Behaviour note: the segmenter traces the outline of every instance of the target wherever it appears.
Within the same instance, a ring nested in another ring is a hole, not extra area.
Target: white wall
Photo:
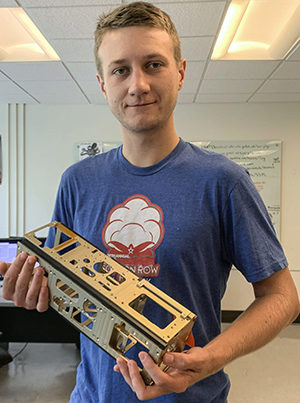
[[[74,162],[74,143],[81,141],[103,140],[108,141],[121,141],[119,126],[107,107],[102,105],[70,106],[57,105],[53,106],[40,105],[8,106],[0,106],[0,132],[4,137],[4,179],[0,189],[1,210],[0,215],[0,236],[22,235],[24,231],[29,231],[50,221],[57,187],[61,174],[65,168]],[[281,238],[294,277],[300,290],[300,257],[298,251],[300,244],[300,215],[298,211],[300,204],[300,159],[298,155],[300,148],[300,103],[270,104],[218,104],[178,105],[175,114],[177,133],[186,140],[259,140],[274,139],[283,141],[282,167]],[[251,289],[241,281],[239,272],[232,272],[229,290],[224,299],[224,309],[243,309],[251,298]],[[8,179],[6,174],[10,174],[10,185]]]
[[[7,125],[8,109],[8,105],[0,105],[0,134],[2,138],[2,144],[3,150],[2,156],[2,166],[4,174],[2,179],[2,183],[0,186],[0,236],[5,236],[7,232],[8,224],[7,220],[8,204],[8,179],[7,175],[8,167],[7,169],[8,164],[7,153],[8,147],[7,142],[8,136],[7,134],[8,130]]]
[[[46,106],[26,106],[26,159],[25,170],[26,174],[25,223],[26,230],[34,229],[50,221],[58,184],[63,171],[74,162],[74,144],[81,141],[105,140],[110,141],[121,141],[119,126],[107,107],[100,106]]]
[[[0,188],[0,237],[3,236],[15,235],[19,233],[23,233],[24,227],[24,202],[25,186],[24,164],[25,160],[24,147],[25,136],[24,115],[24,105],[0,105],[0,135],[2,136],[3,160],[2,166],[3,168],[3,179]]]

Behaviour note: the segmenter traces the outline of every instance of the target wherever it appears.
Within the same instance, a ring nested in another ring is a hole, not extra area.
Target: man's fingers
[[[18,256],[12,264],[9,267],[8,266],[4,275],[3,286],[2,294],[3,298],[10,300],[13,300],[16,284],[19,275],[26,260],[28,255],[25,253],[23,253],[19,255]]]
[[[118,364],[114,365],[113,370],[116,372],[120,373],[120,370],[118,365],[116,365]]]
[[[119,371],[122,375],[124,378],[126,382],[131,388],[133,391],[131,380],[127,363],[123,358],[119,357],[117,359],[117,364]]]
[[[36,309],[41,312],[48,310],[49,298],[49,293],[47,285],[47,279],[44,275],[44,270],[40,267],[35,267],[37,260],[37,258],[33,256],[29,256],[24,252],[17,256],[17,257],[11,265],[0,263],[1,271],[4,275],[2,294],[3,298],[10,300],[13,300],[15,305],[21,307],[28,309]]]
[[[46,295],[40,296],[41,291],[43,287],[42,287],[44,279],[44,272],[42,268],[41,267],[37,267],[30,284],[27,288],[27,292],[25,296],[24,301],[26,309],[33,309],[37,308],[37,305],[40,300],[40,303],[43,308],[44,307],[45,299]],[[48,295],[47,297],[47,305],[48,303]],[[45,292],[43,289],[43,293]]]
[[[131,388],[135,393],[139,400],[146,400],[151,399],[160,395],[160,387],[157,385],[146,386],[144,381],[141,375],[138,365],[135,361],[131,360],[127,364],[128,372],[130,379],[130,384]],[[148,364],[148,370],[150,366],[153,374],[154,366],[158,368],[151,358],[148,354],[144,353],[139,354],[140,359],[143,358],[144,363]],[[152,375],[149,370],[149,375],[152,377]],[[145,354],[146,357],[143,357],[143,354]],[[152,379],[154,380],[155,376]]]
[[[198,362],[199,360],[199,353],[203,354],[203,349],[197,347],[189,350],[187,350],[181,353],[175,353],[177,352],[170,353],[166,353],[163,358],[163,360],[164,364],[182,371],[190,370],[191,371],[195,370]]]
[[[136,394],[139,399],[144,400],[143,398],[146,387],[140,373],[140,370],[136,362],[132,360],[127,361],[127,362],[123,359],[119,357],[117,360],[117,365],[114,367],[115,371],[120,372],[124,378],[125,381]]]
[[[128,366],[132,384],[132,388],[140,400],[152,399],[163,394],[167,394],[173,391],[176,391],[176,386],[171,376],[167,373],[163,372],[153,360],[150,355],[144,352],[140,352],[139,357],[143,365],[144,369],[149,375],[153,379],[154,384],[150,386],[146,386],[142,378],[137,365],[134,361],[129,361]]]
[[[126,361],[121,358],[117,358],[117,365],[115,365],[114,370],[121,373],[127,383],[135,393],[139,400],[146,400],[155,398],[155,397],[173,392],[179,393],[184,392],[189,384],[190,377],[187,379],[181,379],[186,377],[184,373],[174,368],[170,368],[167,372],[163,372],[153,360],[150,355],[143,351],[139,353],[139,358],[145,371],[147,372],[154,382],[151,386],[146,386],[141,375],[140,370],[136,362],[132,360]]]
[[[0,275],[4,276],[9,268],[11,264],[9,263],[5,263],[7,262],[0,261]]]
[[[49,303],[49,291],[47,285],[42,285],[40,292],[36,309],[40,312],[44,312],[48,309]],[[44,279],[46,280],[45,276]]]
[[[166,353],[163,359],[164,364],[165,364],[171,367],[176,368],[182,370],[189,369],[191,368],[187,368],[189,365],[184,358],[185,358],[183,354],[181,353]]]
[[[140,352],[139,354],[139,358],[144,368],[148,373],[155,384],[159,384],[162,382],[162,378],[164,378],[165,373],[162,372],[162,371],[150,356],[150,355],[144,352]]]
[[[14,301],[16,306],[24,306],[31,280],[32,280],[32,275],[35,264],[37,260],[34,256],[28,256],[23,265],[22,271],[18,275],[15,287],[14,294]]]
[[[129,374],[130,376],[133,390],[136,391],[140,390],[141,388],[143,389],[145,388],[145,384],[141,376],[139,367],[138,366],[136,362],[131,360],[128,363]]]

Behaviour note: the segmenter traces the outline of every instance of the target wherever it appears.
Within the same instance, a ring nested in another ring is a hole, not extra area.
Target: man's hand
[[[17,307],[23,307],[30,310],[36,309],[40,312],[45,312],[48,308],[48,302],[49,294],[47,284],[47,279],[44,275],[44,270],[40,267],[34,267],[37,261],[36,257],[27,255],[29,254],[24,252],[17,256],[12,265],[4,262],[0,262],[0,273],[4,276],[2,292],[2,297],[8,300],[12,300]]]
[[[140,400],[144,400],[174,392],[184,392],[190,385],[215,373],[221,369],[234,359],[254,351],[263,346],[271,340],[285,327],[297,317],[300,305],[296,288],[288,268],[276,272],[268,278],[253,284],[255,295],[255,301],[226,329],[203,348],[195,347],[183,353],[169,353],[165,354],[163,362],[170,367],[167,372],[161,371],[148,354],[141,352],[139,357],[145,369],[154,381],[154,385],[146,386],[141,377],[137,364],[131,360],[127,362],[121,358],[117,358],[117,365],[113,368],[121,374]]]
[[[117,358],[117,365],[115,365],[114,370],[122,374],[127,383],[140,400],[146,400],[174,392],[178,393],[182,393],[190,386],[196,382],[218,371],[221,368],[214,368],[211,353],[204,348],[194,347],[189,350],[179,353],[166,353],[163,359],[164,364],[168,365],[169,369],[164,373],[146,352],[139,352],[139,356],[144,368],[149,374],[155,383],[150,386],[145,385],[136,362],[132,360],[126,362],[122,357]]]

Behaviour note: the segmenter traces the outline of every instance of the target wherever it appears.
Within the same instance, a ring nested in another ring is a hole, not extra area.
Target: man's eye
[[[153,69],[159,69],[157,68],[161,67],[162,64],[159,62],[151,62],[150,64],[149,62],[149,67]]]
[[[114,75],[124,75],[126,73],[126,69],[124,68],[117,68],[119,69],[115,69],[113,72]]]

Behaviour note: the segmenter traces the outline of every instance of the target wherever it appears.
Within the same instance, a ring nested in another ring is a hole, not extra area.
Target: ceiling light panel
[[[296,45],[299,40],[300,34],[300,0],[232,0],[229,6],[215,46],[212,58],[214,60],[282,60],[290,50]]]
[[[4,62],[33,61],[41,61],[60,60],[57,54],[47,41],[22,8],[0,8],[0,61]]]

